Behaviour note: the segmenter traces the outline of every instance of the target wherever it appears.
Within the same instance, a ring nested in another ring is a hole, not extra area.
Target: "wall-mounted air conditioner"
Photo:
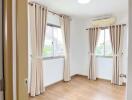
[[[93,18],[91,21],[90,26],[107,26],[112,25],[116,23],[116,17],[107,16],[103,17]]]

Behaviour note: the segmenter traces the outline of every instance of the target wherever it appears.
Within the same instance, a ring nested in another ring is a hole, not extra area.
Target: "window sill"
[[[113,58],[113,56],[95,56],[98,58]]]
[[[43,60],[48,60],[57,59],[64,58],[64,56],[55,56],[53,57],[44,57]]]

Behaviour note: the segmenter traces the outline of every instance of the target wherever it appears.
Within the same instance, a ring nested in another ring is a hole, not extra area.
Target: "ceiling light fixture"
[[[92,0],[78,0],[78,3],[82,4],[86,4],[90,2]]]

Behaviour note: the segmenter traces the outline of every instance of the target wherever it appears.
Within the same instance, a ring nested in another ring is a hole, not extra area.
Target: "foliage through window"
[[[96,55],[99,56],[107,56],[105,57],[109,56],[107,57],[112,56],[112,49],[111,45],[110,34],[109,29],[102,29],[99,34],[99,35],[96,48]]]
[[[63,46],[64,45],[63,42],[63,38],[62,33],[60,28],[52,25],[47,25],[46,33],[45,38],[45,45],[44,43],[43,53],[44,57],[50,57],[63,56],[64,55],[64,51]]]

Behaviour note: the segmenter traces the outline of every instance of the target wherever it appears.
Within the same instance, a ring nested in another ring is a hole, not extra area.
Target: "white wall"
[[[124,43],[123,43],[123,62],[122,63],[123,64],[123,74],[127,75],[127,68],[128,68],[128,25],[127,26],[125,30],[125,34],[124,34]],[[124,82],[126,82],[128,80],[124,78]],[[127,23],[128,24],[128,23]]]
[[[73,52],[75,56],[78,56],[73,60],[77,60],[76,64],[79,66],[77,66],[78,72],[78,74],[87,76],[88,75],[89,59],[88,53],[89,49],[88,34],[88,32],[84,30],[86,29],[84,28],[88,28],[89,26],[89,21],[91,20],[85,19],[86,20],[82,19],[78,19],[76,22],[76,30],[78,31],[76,36],[75,34],[72,39],[76,38],[77,41],[76,42],[77,45],[76,46],[74,42],[73,45],[73,47],[71,48],[76,49],[76,52]],[[97,60],[97,77],[100,78],[104,79],[111,80],[112,71],[112,67],[113,63],[112,58],[107,58],[97,57],[96,62]],[[124,36],[124,40],[123,51],[124,52],[123,59],[123,70],[124,68],[123,74],[126,74],[127,70],[126,72],[127,66],[127,54],[128,48],[127,50],[128,46],[128,30],[126,30],[126,32]],[[126,14],[121,14],[113,15],[117,17],[117,21],[116,24],[128,24],[128,14],[126,11]]]
[[[112,69],[113,65],[113,61],[112,58],[107,58],[97,57],[97,77],[100,78],[110,80],[112,79],[112,71],[113,67]],[[124,37],[123,41],[124,39],[123,46],[123,59],[122,63],[123,73],[121,73],[126,75],[127,73],[127,69],[128,65],[127,67],[128,63],[127,65],[128,57],[128,30],[126,26],[125,31]],[[126,82],[126,80],[124,77],[124,82]]]
[[[82,54],[81,56],[79,51],[82,49],[78,50],[80,49],[78,49],[81,44],[80,37],[78,37],[78,35],[81,36],[81,32],[79,33],[80,29],[79,31],[80,28],[77,23],[78,19],[73,18],[71,21],[71,45],[70,52],[71,50],[70,59],[71,65],[70,70],[70,74],[71,76],[77,74],[80,69],[81,69],[80,67],[83,63],[84,62],[80,63],[80,61],[82,57]],[[43,65],[44,71],[44,80],[45,86],[47,86],[57,82],[61,80],[63,80],[63,74],[64,62],[64,58],[58,58],[56,59],[52,59],[48,60],[44,59]],[[52,13],[48,13],[48,23],[54,24],[60,26],[59,19],[60,18],[56,15],[50,14]],[[31,56],[30,38],[28,39],[29,47],[29,61],[28,74],[29,84],[28,84],[30,87],[31,67],[31,59],[30,54]],[[79,28],[77,31],[77,27]],[[29,35],[28,37],[30,37],[30,34]],[[28,32],[30,33],[30,31]],[[84,52],[83,50],[82,52]]]
[[[71,32],[71,66],[72,70],[70,71],[74,71],[74,74],[86,74],[88,73],[88,55],[87,57],[88,49],[88,39],[87,41],[88,34],[86,34],[85,29],[86,28],[83,21],[81,20],[83,19],[79,19],[74,17],[72,19],[72,24],[70,25],[72,25],[71,29],[72,27]],[[85,67],[86,65],[87,67]]]
[[[132,100],[132,0],[129,0],[129,43],[128,56],[128,67],[127,80],[127,99],[125,100]]]
[[[56,15],[49,12],[48,11],[47,22],[48,23],[60,26],[59,16]]]
[[[61,80],[63,80],[63,70],[64,62],[64,58],[57,58],[59,59],[46,60],[45,59],[43,63],[44,73],[44,80],[45,86],[44,84],[45,87],[57,82]]]
[[[103,79],[111,80],[112,78],[112,58],[111,58],[97,57],[97,77]]]
[[[87,28],[88,28],[89,24],[89,21],[87,20],[79,19],[81,20],[77,20],[76,24],[77,23],[76,27],[78,28],[76,28],[78,32],[77,31],[77,35],[74,35],[74,38],[78,38],[78,42],[76,49],[75,47],[73,44],[73,48],[75,48],[76,50],[77,51],[73,53],[77,53],[75,54],[80,56],[77,57],[75,58],[79,60],[75,63],[79,66],[77,66],[78,72],[77,74],[84,75],[84,76],[88,76],[89,60],[89,54],[88,56],[89,48],[89,42],[88,31],[84,30]],[[97,77],[100,78],[104,79],[111,80],[112,72],[112,58],[107,58],[97,57],[96,60],[96,64],[97,68],[96,73],[97,71]]]
[[[123,23],[128,24],[128,10],[127,12],[123,13],[125,12],[118,13],[114,15],[117,19],[116,24],[125,24]]]
[[[89,51],[88,32],[84,29],[88,28],[88,20],[84,19],[76,18],[77,17],[72,17],[71,24],[71,28],[70,45],[70,70],[71,68],[70,72],[71,76],[77,74],[88,76],[89,60],[88,51],[89,53]],[[45,71],[44,77],[45,82],[45,86],[47,86],[51,84],[55,83],[63,79],[63,62],[64,62],[62,58],[58,59],[46,60],[44,60],[44,65]],[[112,58],[97,58],[97,77],[99,78],[106,79],[110,80],[112,75]],[[59,17],[50,13],[48,15],[48,23],[57,24],[55,25],[60,25],[59,21]],[[127,18],[125,17],[121,17],[118,19],[118,23],[127,23]],[[127,60],[126,60],[124,65],[128,66],[127,65]],[[126,38],[127,38],[126,34],[125,37]],[[126,56],[125,60],[127,58]],[[126,73],[126,72],[127,71],[123,72]],[[29,75],[30,77],[30,72]],[[126,41],[125,43],[127,43]],[[124,69],[126,69],[125,67]],[[126,47],[126,44],[125,45]]]

